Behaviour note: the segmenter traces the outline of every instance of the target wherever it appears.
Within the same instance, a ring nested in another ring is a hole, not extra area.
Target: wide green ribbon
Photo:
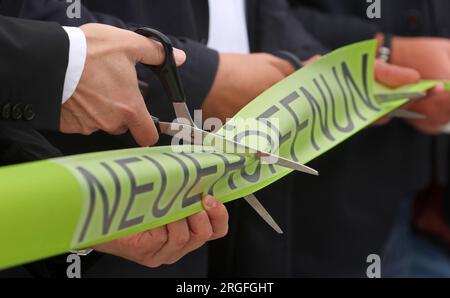
[[[64,253],[70,250],[83,248],[147,230],[187,217],[202,210],[200,198],[203,193],[211,193],[224,202],[237,199],[262,189],[291,172],[286,168],[263,163],[250,154],[226,154],[212,147],[175,146],[133,149],[87,154],[0,168],[0,240],[0,268],[6,268]],[[408,101],[401,100],[383,106],[374,99],[374,55],[376,46],[374,41],[366,41],[342,48],[305,67],[269,89],[242,110],[218,132],[228,138],[256,147],[271,151],[281,156],[304,164],[323,154],[383,116],[388,114]],[[438,82],[424,82],[407,88],[416,91],[427,90],[435,86]],[[400,92],[394,89],[382,92]]]

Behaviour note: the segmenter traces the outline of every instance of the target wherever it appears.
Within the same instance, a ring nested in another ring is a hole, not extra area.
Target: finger
[[[123,257],[137,262],[145,263],[145,261],[151,259],[147,257],[154,255],[167,241],[167,231],[165,226],[154,229],[150,231],[140,233],[130,236],[121,238],[113,241],[95,246],[94,248],[98,251]],[[151,264],[153,268],[162,264]]]
[[[206,211],[202,211],[188,218],[187,220],[191,235],[190,240],[184,248],[184,251],[186,254],[201,247],[208,241],[212,238],[213,234],[213,229],[207,213]]]
[[[213,231],[212,240],[217,239],[223,237],[227,234],[228,230],[228,220],[229,218],[227,210],[223,204],[219,200],[209,195],[203,198],[202,202],[205,209],[208,215]]]
[[[140,233],[136,239],[131,243],[128,254],[132,255],[131,259],[137,259],[139,263],[146,266],[151,268],[155,268],[160,266],[164,263],[162,261],[154,257],[168,241],[168,231],[166,226],[162,226],[143,233]]]
[[[319,60],[322,56],[320,55],[316,55],[314,56],[308,60],[302,63],[305,65],[307,65]]]
[[[159,137],[155,124],[152,119],[144,103],[144,100],[141,95],[139,99],[141,101],[140,108],[137,109],[137,111],[132,111],[129,116],[126,123],[133,137],[138,144],[143,147],[147,147],[153,145],[158,141]]]
[[[275,56],[272,56],[272,65],[279,71],[280,71],[283,76],[284,77],[285,77],[291,74],[295,71],[295,69],[292,65],[292,64],[285,60]]]
[[[176,48],[173,48],[173,52],[175,61],[178,67],[185,63],[186,59],[187,59],[186,54],[184,51]]]
[[[387,64],[381,61],[377,60],[375,68],[375,76],[376,80],[385,85],[389,87],[394,88],[402,86],[419,82],[421,78],[419,72],[413,69],[403,67],[395,65]]]
[[[287,61],[283,61],[285,60],[281,61],[280,61],[277,67],[281,72],[284,76],[287,76],[295,72],[295,68],[292,65],[292,64]]]
[[[448,100],[444,97],[435,93],[435,95],[428,96],[426,99],[417,102],[408,109],[420,113],[426,116],[427,118],[423,120],[413,120],[407,121],[417,129],[422,132],[428,134],[438,134],[444,126],[448,124],[450,120],[450,108],[447,104]]]
[[[147,256],[152,256],[158,252],[168,241],[168,232],[166,226],[162,226],[140,234],[141,236],[135,246],[141,248],[143,254]]]
[[[165,264],[172,264],[179,260],[185,254],[183,249],[190,240],[190,234],[189,227],[185,219],[167,225],[168,239],[164,246],[154,255],[154,259],[160,261]]]
[[[165,54],[163,46],[158,42],[146,37],[136,34],[137,36],[138,45],[136,49],[137,61],[149,65],[159,65],[164,63],[165,58]],[[174,48],[173,52],[175,60],[178,66],[183,64],[186,59],[186,55],[184,51]]]
[[[445,93],[436,93],[435,91],[431,91],[429,96],[426,97],[422,100],[416,102],[408,107],[409,110],[420,113],[426,116],[428,118],[421,122],[431,122],[438,126],[447,124],[450,120],[450,107],[448,98]]]
[[[439,83],[433,89],[429,91],[428,95],[442,95],[443,93],[447,93],[448,95],[448,92],[446,91],[444,83],[440,82]]]

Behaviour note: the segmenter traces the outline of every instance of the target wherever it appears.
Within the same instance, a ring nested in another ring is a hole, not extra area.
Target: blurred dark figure
[[[280,221],[286,234],[282,240],[251,217],[251,210],[244,205],[240,205],[232,221],[233,239],[211,244],[219,252],[213,260],[221,260],[210,267],[219,276],[231,276],[366,277],[367,257],[372,254],[380,254],[383,264],[381,268],[382,276],[415,276],[413,242],[411,238],[411,206],[418,192],[435,183],[442,185],[447,182],[448,160],[448,136],[435,136],[443,125],[450,121],[450,95],[438,88],[409,108],[428,116],[426,121],[393,120],[385,127],[369,128],[310,164],[321,171],[320,180],[293,174],[293,185],[279,185],[279,196],[275,196],[268,190],[263,190],[257,197],[268,197],[263,203],[274,211],[275,218]],[[449,1],[427,1],[423,0],[381,1],[381,19],[370,20],[367,16],[367,9],[370,4],[363,0],[291,0],[292,10],[308,30],[327,48],[333,49],[358,41],[375,38],[382,42],[387,33],[413,38],[392,38],[392,63],[417,69],[424,79],[450,79],[450,55],[448,41],[450,36]],[[418,271],[423,276],[450,276],[450,262],[444,253],[438,252],[440,265],[434,272]],[[443,39],[427,39],[415,38],[420,36],[443,37]],[[292,201],[276,200],[291,194]]]

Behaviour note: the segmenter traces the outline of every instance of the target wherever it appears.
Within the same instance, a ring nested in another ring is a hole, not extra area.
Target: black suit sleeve
[[[329,48],[334,49],[356,42],[374,38],[375,34],[381,31],[381,29],[378,24],[352,16],[346,15],[326,13],[315,9],[300,5],[296,5],[293,11],[296,17],[302,22],[303,26],[323,44]]]
[[[61,105],[65,76],[68,62],[69,40],[67,35],[61,26],[52,23],[32,21],[0,16],[0,122],[5,123],[13,123],[26,124],[32,128],[48,130],[57,130],[59,126]]]
[[[302,22],[292,13],[291,8],[286,0],[280,0],[276,1],[268,0],[257,0],[255,9],[256,15],[255,26],[249,24],[249,28],[255,27],[250,34],[255,36],[255,51],[261,51],[270,52],[282,50],[291,52],[304,61],[318,54],[326,54],[328,50],[316,37],[307,30]]]

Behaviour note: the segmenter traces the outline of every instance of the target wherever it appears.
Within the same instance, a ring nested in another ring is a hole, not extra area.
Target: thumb
[[[284,59],[280,58],[276,56],[272,56],[272,65],[285,77],[295,72],[295,70],[291,63]]]
[[[223,237],[227,234],[228,230],[228,224],[229,216],[226,208],[220,201],[213,197],[208,195],[202,199],[202,203],[206,212],[207,212],[211,225],[213,231],[213,235],[211,240],[217,239]]]
[[[393,88],[402,87],[400,86],[416,83],[421,79],[420,73],[416,70],[399,66],[385,63],[381,61],[377,60],[375,67],[375,79],[384,85]]]
[[[321,60],[321,55],[316,55],[312,57],[311,58],[304,62],[302,63],[305,65],[307,65],[319,60],[320,58]]]
[[[159,65],[163,63],[165,59],[165,54],[163,46],[158,42],[149,38],[143,36],[136,33],[132,33],[136,35],[137,41],[136,57],[138,62],[149,65]],[[186,60],[186,56],[185,52],[176,48],[173,48],[174,57],[177,65],[178,66],[182,65]]]

